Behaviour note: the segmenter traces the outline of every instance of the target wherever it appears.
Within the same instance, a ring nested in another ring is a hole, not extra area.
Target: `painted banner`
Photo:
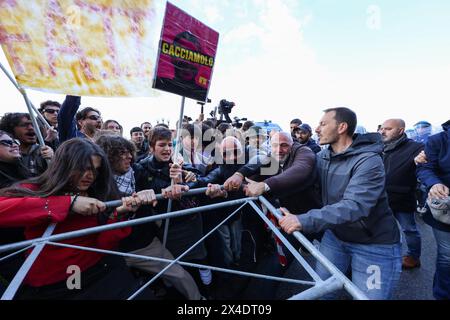
[[[157,69],[153,86],[157,89],[163,90],[200,101],[206,101],[207,96],[210,86],[218,43],[219,37],[218,33],[201,22],[175,6],[169,2],[167,2],[166,10],[160,42]]]
[[[164,10],[164,1],[157,0],[0,0],[0,43],[18,82],[25,87],[56,93],[86,96],[150,96],[155,94],[152,85]]]

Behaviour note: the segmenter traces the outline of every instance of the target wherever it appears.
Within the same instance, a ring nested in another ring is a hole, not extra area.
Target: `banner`
[[[217,48],[219,36],[217,32],[210,28],[180,9],[168,2],[167,3],[159,49],[156,76],[153,84],[154,88],[166,91],[197,100],[202,101],[206,101],[207,96],[210,86]]]
[[[0,0],[0,43],[17,80],[24,87],[57,93],[86,96],[147,96],[154,95],[152,84],[163,16],[163,1],[155,0]]]

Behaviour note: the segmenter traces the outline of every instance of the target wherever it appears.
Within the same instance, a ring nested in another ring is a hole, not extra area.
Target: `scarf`
[[[130,166],[130,168],[125,174],[121,175],[114,175],[114,179],[120,192],[125,195],[130,195],[135,192],[136,183],[135,181],[134,172],[132,168]]]

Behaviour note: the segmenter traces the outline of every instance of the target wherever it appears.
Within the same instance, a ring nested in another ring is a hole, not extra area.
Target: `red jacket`
[[[54,222],[58,223],[53,234],[56,234],[98,226],[97,217],[74,214],[68,215],[71,201],[70,196],[51,196],[47,198],[26,197],[18,198],[0,197],[0,227],[25,227],[25,238],[30,239],[41,237],[50,223]],[[97,263],[104,256],[102,254],[81,250],[46,245],[31,268],[24,282],[31,286],[37,287],[52,284],[65,280],[71,275],[67,273],[67,268],[72,265],[76,265],[83,271]],[[122,228],[61,241],[63,243],[109,250],[116,248],[119,242],[130,234],[131,228]],[[31,189],[35,189],[35,187],[27,185]]]

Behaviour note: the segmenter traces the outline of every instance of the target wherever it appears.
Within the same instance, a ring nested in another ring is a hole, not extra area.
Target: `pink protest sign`
[[[219,37],[218,33],[190,15],[168,2],[167,5],[159,48],[159,54],[153,87],[157,89],[163,90],[200,101],[206,101],[211,81]]]

